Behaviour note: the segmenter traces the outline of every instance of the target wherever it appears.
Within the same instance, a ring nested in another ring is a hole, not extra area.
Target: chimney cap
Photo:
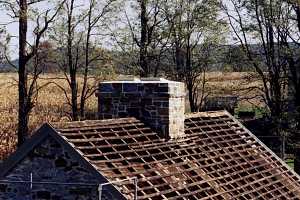
[[[156,81],[165,82],[166,81],[170,82],[170,81],[164,78],[152,77],[143,77],[139,79],[142,81]]]
[[[164,78],[149,77],[145,78],[137,78],[133,76],[131,77],[122,77],[117,80],[111,81],[105,81],[100,83],[100,84],[107,83],[171,83],[176,81],[171,81]]]

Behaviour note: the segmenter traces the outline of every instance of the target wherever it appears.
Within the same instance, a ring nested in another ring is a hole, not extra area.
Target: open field
[[[240,100],[239,105],[241,107],[261,106],[263,104],[256,96],[261,93],[255,87],[261,87],[261,82],[252,74],[244,72],[233,72],[229,73],[215,72],[210,72],[207,76],[207,80],[208,82],[207,87],[207,91],[212,95],[218,95],[222,96],[231,95],[235,95],[239,96]]]
[[[15,135],[17,126],[17,104],[18,106],[17,95],[16,74],[0,74],[0,142],[0,159],[1,159],[11,152],[15,147],[16,139]],[[69,106],[66,103],[65,97],[63,93],[60,89],[53,85],[50,85],[45,88],[39,92],[38,99],[36,106],[33,111],[30,117],[30,129],[31,131],[39,127],[42,123],[47,122],[51,122],[68,121],[69,119],[68,114],[70,110]],[[87,110],[96,110],[97,105],[96,102],[96,97],[92,96],[87,103]],[[67,84],[65,80],[57,80],[56,82],[63,86],[67,89]],[[40,84],[44,83],[49,80],[41,80]]]
[[[16,136],[17,108],[17,95],[16,74],[0,74],[0,149],[0,159],[4,158],[15,149]],[[66,103],[63,92],[54,85],[50,85],[40,91],[37,103],[30,117],[30,130],[33,130],[45,122],[56,122],[69,120],[68,113],[70,109]],[[244,83],[244,79],[247,73],[230,73],[212,72],[207,74],[208,82],[207,89],[212,94],[229,95],[238,94],[244,97],[249,97],[255,93],[255,90],[250,93],[246,93],[240,90],[251,85],[259,85],[259,82],[254,80],[250,83]],[[87,109],[90,113],[89,118],[95,118],[97,109],[97,100],[95,96],[92,96],[87,103]],[[62,86],[67,87],[67,83],[63,80],[56,80]],[[241,106],[249,106],[249,102],[241,101]],[[44,76],[40,83],[42,84],[49,80],[44,79],[48,76]],[[258,102],[253,101],[254,104],[258,104]]]

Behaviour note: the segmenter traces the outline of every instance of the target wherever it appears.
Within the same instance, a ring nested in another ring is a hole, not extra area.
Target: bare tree
[[[206,80],[205,75],[209,61],[211,57],[210,53],[213,47],[213,44],[217,42],[220,35],[221,35],[222,25],[217,17],[219,12],[218,1],[190,1],[192,0],[185,1],[171,1],[165,5],[165,14],[168,21],[171,34],[171,40],[172,54],[174,58],[175,67],[173,73],[173,77],[180,81],[185,81],[188,91],[190,107],[191,111],[194,112],[199,110],[206,95],[204,91],[199,91],[205,89]]]
[[[70,113],[72,120],[76,121],[79,120],[78,97],[78,88],[77,73],[81,64],[80,61],[81,56],[84,52],[83,51],[83,32],[77,32],[78,27],[82,24],[80,24],[87,16],[78,14],[80,5],[77,4],[76,0],[68,0],[64,2],[62,12],[60,13],[59,20],[58,19],[51,35],[51,41],[56,44],[57,52],[57,56],[55,56],[53,62],[59,69],[64,75],[64,78],[67,82],[69,88],[65,88],[61,85],[54,81],[52,83],[62,90],[66,98],[67,102],[71,109],[71,113]]]
[[[138,18],[131,19],[126,13],[128,27],[133,41],[139,52],[139,59],[138,63],[140,77],[158,76],[158,72],[161,64],[161,59],[165,51],[166,47],[168,43],[168,34],[165,33],[164,25],[165,19],[162,14],[162,1],[156,0],[137,0],[137,4],[134,8],[139,12]],[[139,20],[139,24],[131,22],[135,20]]]
[[[229,22],[233,32],[240,43],[249,60],[262,83],[262,87],[257,87],[257,91],[262,91],[261,96],[270,111],[270,114],[277,125],[281,124],[280,122],[286,109],[286,94],[287,78],[286,69],[288,67],[284,57],[284,48],[282,38],[286,37],[286,33],[282,30],[283,24],[286,24],[287,16],[283,9],[285,6],[282,1],[260,1],[256,0],[250,1],[242,1],[230,0],[232,9],[231,11],[228,5],[224,5],[224,9],[228,17]],[[258,42],[258,46],[250,45],[252,39]]]
[[[147,59],[147,53],[148,55],[147,48],[148,44],[149,46],[151,36],[149,35],[152,34],[148,31],[148,27],[147,8],[147,0],[139,0],[140,8],[141,12],[140,16],[141,24],[141,37],[139,45],[140,47],[140,66],[142,70],[140,75],[143,77],[145,77],[149,76],[149,71]]]
[[[289,79],[289,94],[292,98],[292,100],[294,107],[296,123],[296,127],[299,132],[300,128],[300,59],[298,50],[300,46],[300,6],[299,1],[282,1],[287,3],[289,12],[286,14],[288,18],[287,22],[288,26],[281,26],[285,34],[281,35],[283,45],[286,49],[285,56],[288,63]]]
[[[95,0],[90,0],[86,8],[81,5],[77,0],[70,0],[65,2],[63,11],[51,37],[54,43],[56,43],[59,54],[55,59],[55,63],[59,68],[68,84],[68,89],[54,82],[55,85],[62,90],[71,109],[71,118],[75,121],[80,120],[85,118],[85,108],[86,102],[94,93],[97,87],[97,75],[90,76],[91,69],[95,70],[94,65],[99,66],[99,62],[103,62],[101,64],[109,62],[109,58],[101,48],[97,47],[98,43],[94,41],[98,41],[104,34],[104,28],[109,20],[109,16],[114,9],[116,0],[109,0],[100,2]],[[83,78],[83,81],[79,80],[79,76]],[[68,28],[66,32],[64,31],[65,27]],[[102,66],[104,71],[105,66]]]
[[[76,53],[75,64],[74,61],[72,49],[73,45],[73,40],[74,34],[73,30],[75,27],[75,25],[73,25],[74,4],[75,0],[70,0],[70,4],[66,4],[67,12],[67,35],[68,33],[67,42],[67,55],[68,61],[67,61],[69,68],[69,73],[70,77],[69,82],[71,90],[71,95],[72,113],[72,117],[74,121],[78,120],[78,116],[77,97],[77,79],[76,79],[78,64],[77,66],[78,61],[79,51],[79,45],[77,45],[76,49]],[[79,41],[80,43],[82,35],[79,40]]]
[[[41,41],[50,24],[53,22],[59,11],[61,7],[60,3],[56,8],[52,9],[48,9],[44,12],[39,13],[35,13],[35,19],[36,25],[32,34],[34,35],[34,43],[30,44],[28,40],[28,29],[29,7],[43,1],[44,0],[33,1],[22,0],[18,1],[0,1],[10,13],[11,18],[18,20],[19,30],[19,62],[17,67],[15,66],[18,70],[18,93],[19,98],[18,123],[18,146],[22,145],[28,136],[28,131],[29,116],[31,111],[34,106],[38,91],[40,87],[37,84],[37,80],[42,71],[37,69],[39,58],[38,60],[37,54],[39,47]],[[27,69],[29,61],[34,58],[35,60],[35,67],[29,80],[29,73]]]
[[[97,81],[94,81],[94,84],[89,84],[88,79],[89,81],[89,75],[90,65],[94,62],[100,59],[106,59],[102,53],[95,53],[97,49],[92,48],[91,43],[92,38],[95,33],[95,29],[103,29],[106,25],[109,20],[110,14],[114,8],[114,3],[116,3],[116,0],[108,0],[100,6],[97,0],[89,0],[89,7],[87,13],[86,37],[85,44],[85,60],[83,76],[83,83],[80,100],[80,115],[82,119],[85,118],[85,106],[87,99],[93,95],[97,87]],[[91,51],[95,51],[92,54]]]

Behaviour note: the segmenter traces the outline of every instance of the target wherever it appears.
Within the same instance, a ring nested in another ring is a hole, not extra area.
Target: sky
[[[0,10],[0,25],[7,24],[6,26],[7,34],[8,32],[10,36],[12,36],[10,44],[9,43],[10,55],[11,59],[16,59],[18,55],[18,24],[17,22],[11,23],[12,21],[11,17],[6,14],[8,13],[3,10]],[[40,12],[41,11],[46,10],[49,6],[50,5],[51,7],[51,3],[52,1],[52,6],[54,1],[49,0],[45,2],[47,3],[38,3],[36,6]],[[29,42],[31,42],[33,41],[32,33],[34,25],[32,22],[30,25],[29,23],[28,38]],[[77,0],[79,6],[80,5],[84,5],[86,1],[87,0]],[[126,12],[130,15],[130,8],[125,8]]]
[[[6,31],[9,35],[11,38],[11,40],[9,44],[9,47],[11,59],[15,59],[17,58],[18,50],[18,33],[19,29],[18,27],[18,23],[8,15],[9,13],[9,12],[2,10],[0,10],[0,24],[1,26],[5,26]],[[33,25],[31,24],[29,24],[28,31],[29,33],[33,31]],[[41,4],[39,5],[41,9],[42,10],[48,7],[44,4]],[[28,39],[31,43],[33,39],[32,35],[28,34],[29,39]]]
[[[1,26],[5,25],[6,31],[12,38],[10,44],[9,43],[10,55],[11,59],[16,59],[18,56],[18,24],[17,22],[13,22],[12,18],[8,15],[8,12],[3,10],[0,10],[0,26]],[[39,12],[42,12],[54,6],[53,2],[55,1],[51,0],[45,0],[47,1],[41,3],[37,3],[34,8],[37,8]],[[33,35],[29,33],[33,33],[33,27],[35,27],[35,26],[33,22],[29,22],[28,31],[28,41],[31,42],[33,41]],[[85,0],[77,0],[78,4],[84,4]]]
[[[12,57],[15,58],[17,53],[15,50],[18,48],[18,42],[17,38],[18,34],[18,24],[16,23],[12,23],[8,25],[6,25],[6,31],[13,37],[10,44],[10,48]],[[0,12],[0,25],[5,24],[11,21],[11,19],[6,13],[2,12]]]

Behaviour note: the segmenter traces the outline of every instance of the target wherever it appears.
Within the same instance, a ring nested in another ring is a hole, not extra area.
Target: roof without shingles
[[[177,140],[166,140],[160,137],[140,121],[134,118],[117,119],[96,121],[74,122],[54,125],[55,129],[47,130],[50,126],[43,126],[29,143],[20,150],[6,162],[6,167],[1,173],[7,173],[26,153],[38,143],[42,141],[43,132],[48,132],[48,135],[55,137],[61,144],[65,143],[67,148],[83,160],[83,164],[99,173],[99,178],[103,178],[108,181],[124,180],[133,177],[138,177],[138,199],[160,200],[165,199],[250,199],[300,199],[300,177],[294,172],[233,117],[226,111],[212,112],[198,113],[187,115],[185,121],[185,137]],[[133,199],[134,191],[133,182],[127,181],[114,185],[127,199]]]
[[[274,199],[300,199],[300,179],[294,172],[226,111],[214,112],[198,113],[187,115],[185,121],[185,137],[177,140],[165,140],[159,136],[137,119],[131,118],[97,121],[79,122],[66,123],[57,127],[58,132],[68,142],[89,162],[110,181],[122,180],[133,177],[138,177],[138,199],[150,199],[154,200],[169,199]],[[134,191],[134,184],[128,181],[116,186],[128,199],[133,199]]]

